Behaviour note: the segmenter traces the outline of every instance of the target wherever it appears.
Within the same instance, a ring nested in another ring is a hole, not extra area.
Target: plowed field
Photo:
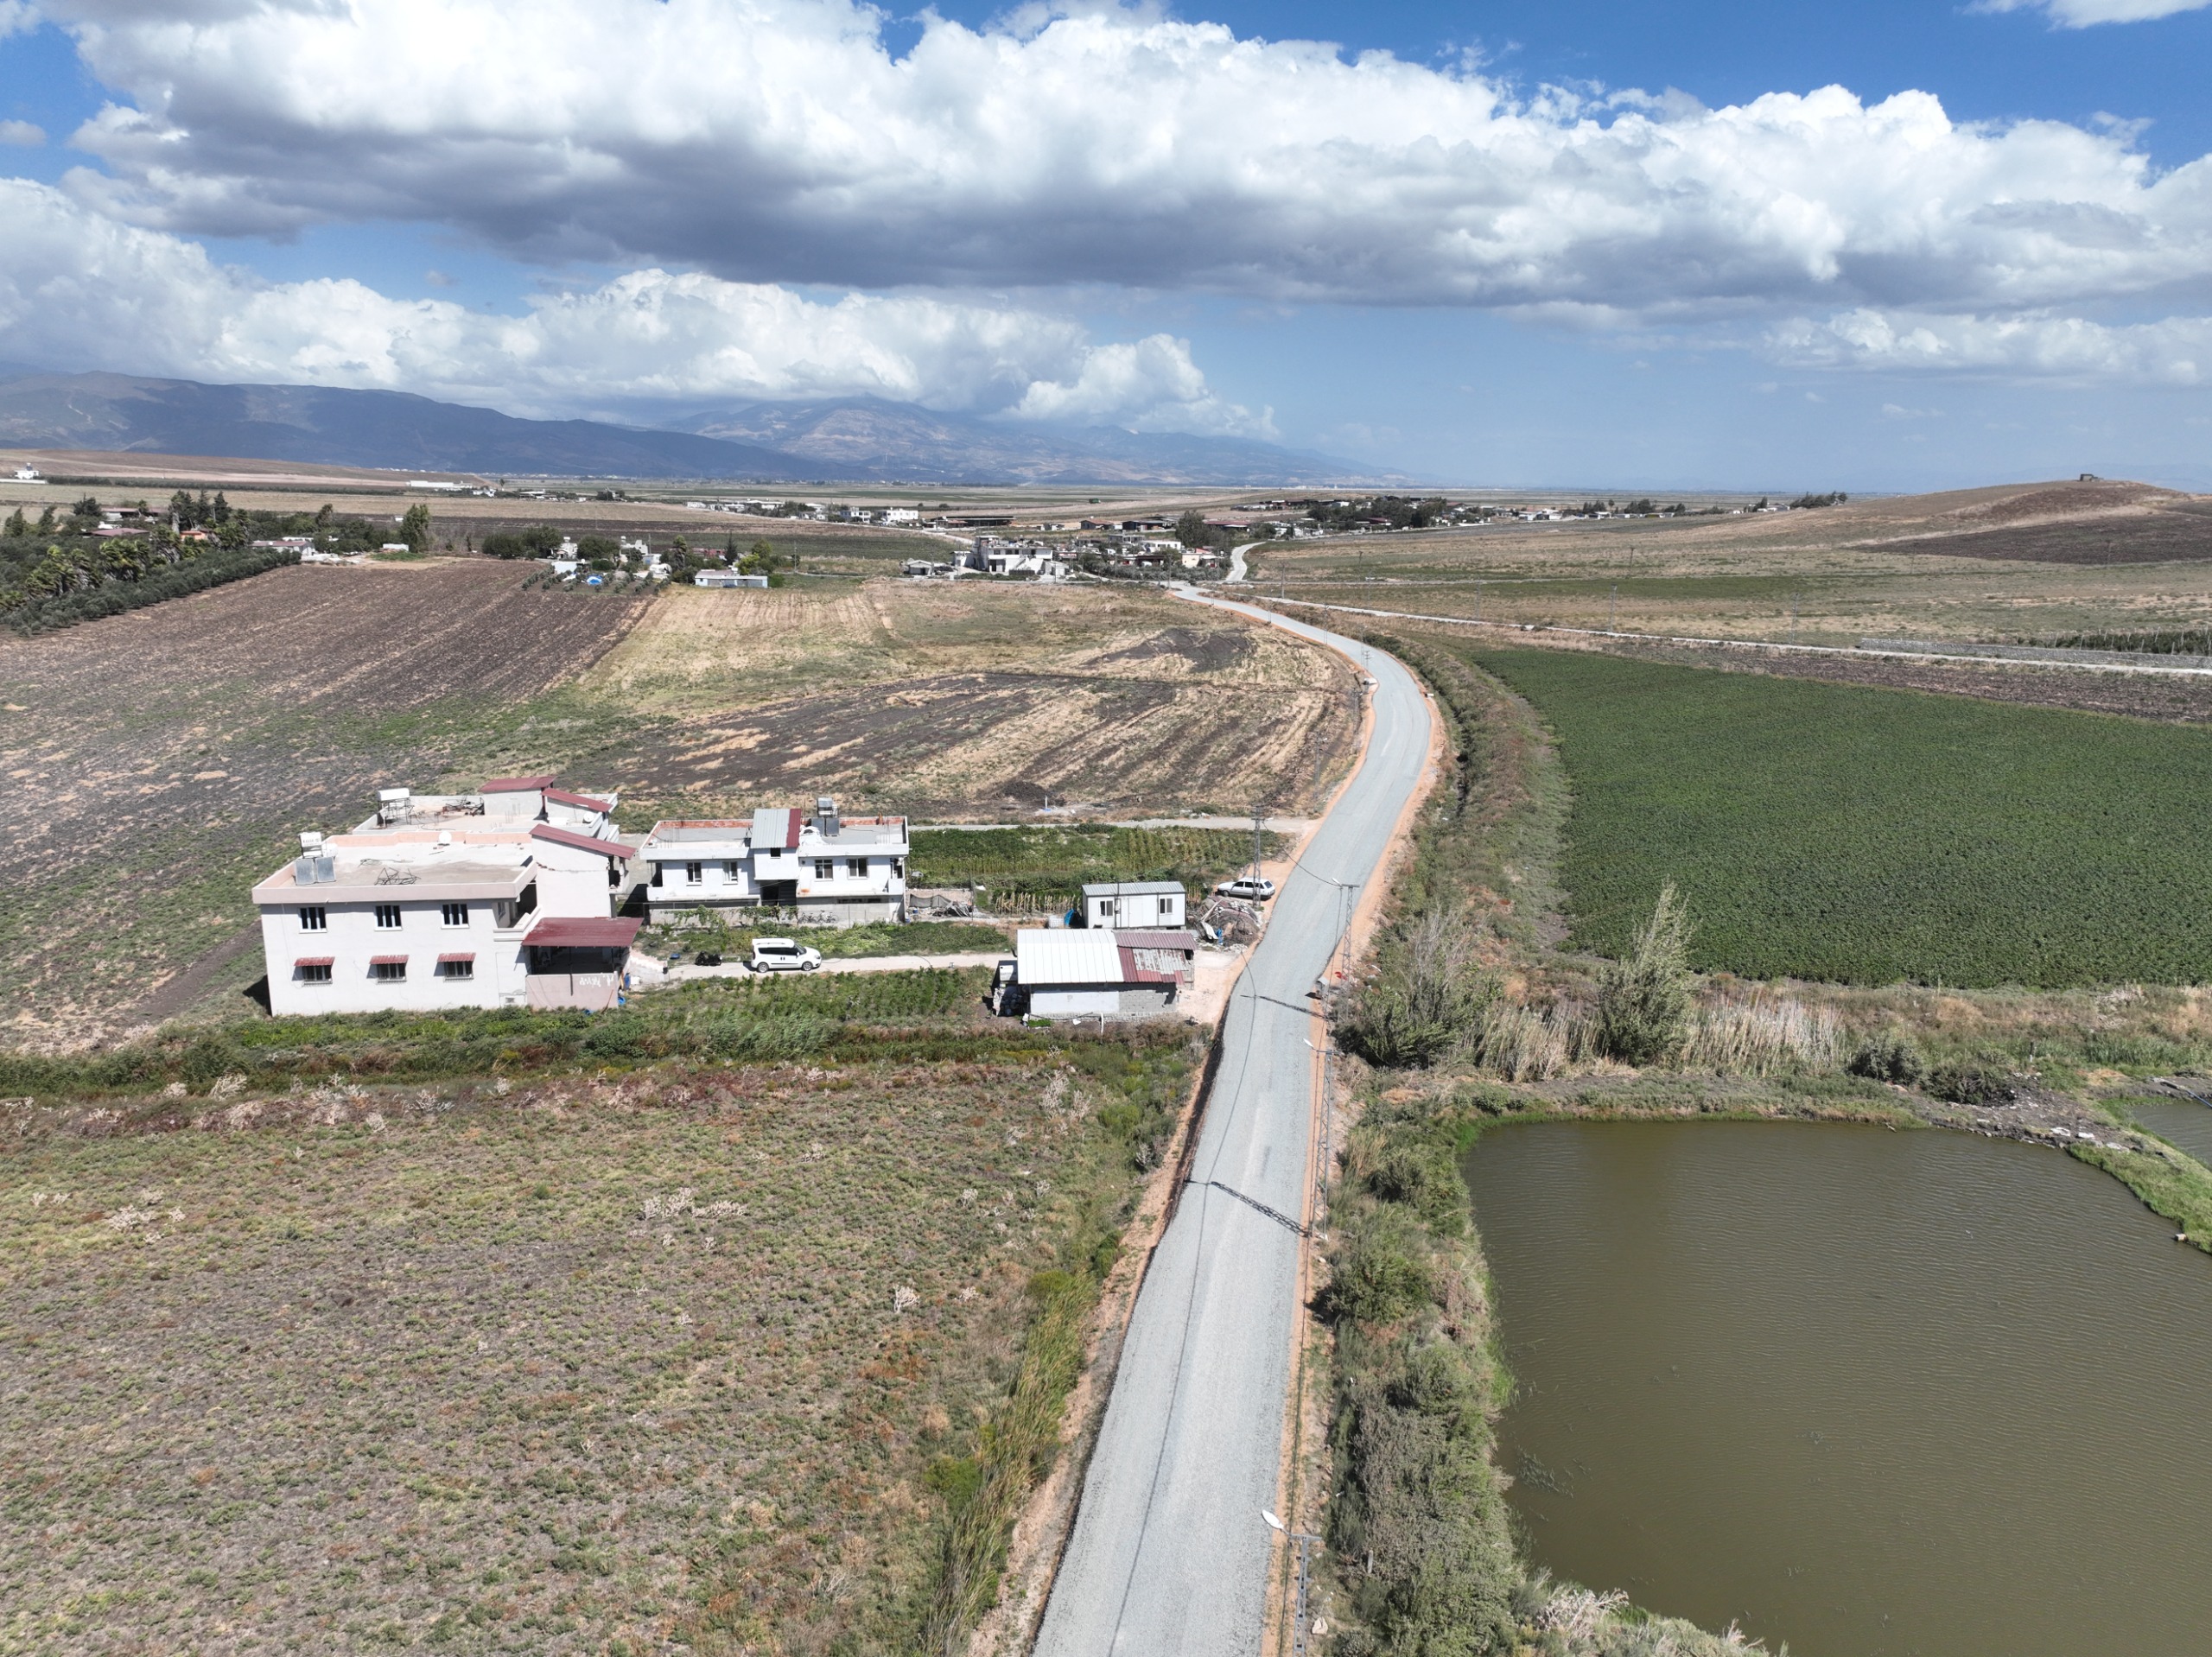
[[[1019,808],[1074,803],[1136,816],[1206,807],[1240,811],[1258,799],[1281,811],[1303,810],[1348,755],[1357,714],[1348,674],[1333,657],[1267,629],[1141,589],[885,581],[842,593],[795,591],[673,593],[583,681],[584,695],[675,718],[636,726],[636,740],[593,756],[593,771],[626,779],[639,801],[685,815],[836,792],[863,806],[935,816],[993,816]]]
[[[629,599],[521,591],[522,570],[458,562],[368,568],[290,567],[189,598],[34,639],[0,641],[0,755],[7,771],[15,831],[0,848],[0,947],[13,968],[1,1004],[18,1040],[78,1040],[123,1028],[134,1005],[253,918],[246,889],[280,860],[300,827],[346,827],[365,814],[376,786],[434,783],[447,760],[500,716],[596,661],[643,607]]]

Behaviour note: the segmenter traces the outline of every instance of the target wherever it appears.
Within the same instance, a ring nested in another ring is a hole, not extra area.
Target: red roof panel
[[[632,858],[636,854],[634,849],[619,841],[597,839],[582,834],[543,823],[533,824],[531,831],[532,837],[610,857]]]
[[[627,948],[633,941],[642,924],[639,919],[547,917],[542,917],[524,935],[523,943],[537,947]]]
[[[370,962],[372,966],[392,965],[405,965],[410,958],[406,955],[372,955]]]
[[[473,962],[475,958],[474,953],[447,953],[438,955],[438,962],[442,964],[459,962]]]
[[[550,801],[588,809],[604,810],[610,809],[612,802],[604,797],[589,796],[556,787],[550,787],[544,790],[545,797]]]
[[[334,957],[307,957],[296,960],[296,967],[330,967],[334,965]]]
[[[484,793],[530,791],[544,790],[556,784],[559,779],[555,773],[540,776],[495,778],[485,782],[479,791]]]

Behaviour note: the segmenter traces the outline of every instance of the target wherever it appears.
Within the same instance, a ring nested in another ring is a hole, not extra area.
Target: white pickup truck
[[[823,962],[819,951],[787,938],[760,937],[753,942],[750,968],[756,974],[780,971],[815,971]]]

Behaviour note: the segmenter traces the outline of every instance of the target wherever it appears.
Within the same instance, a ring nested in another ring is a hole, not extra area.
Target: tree
[[[772,573],[778,566],[777,556],[771,543],[764,538],[755,541],[737,566],[744,574]]]
[[[1599,978],[1595,1034],[1596,1044],[1602,1054],[1630,1064],[1645,1065],[1674,1057],[1688,1034],[1690,1007],[1690,971],[1688,949],[1692,922],[1671,881],[1663,885],[1651,915],[1638,931],[1628,956],[1607,963]]]
[[[427,504],[417,503],[408,509],[400,520],[399,538],[406,543],[412,553],[421,554],[428,549],[431,536],[431,514]]]
[[[36,526],[38,534],[51,533],[56,527],[56,508],[50,503],[43,511]]]
[[[1202,511],[1194,508],[1184,511],[1176,521],[1173,531],[1177,538],[1186,549],[1198,549],[1209,545],[1211,533]]]
[[[334,509],[332,505],[326,503],[316,514],[315,523],[317,530],[324,530],[329,528],[334,519]]]
[[[4,527],[4,535],[9,537],[18,537],[25,536],[30,531],[23,512],[19,506],[10,517]]]

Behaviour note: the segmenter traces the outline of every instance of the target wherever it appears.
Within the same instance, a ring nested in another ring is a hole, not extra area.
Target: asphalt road
[[[1258,1654],[1262,1641],[1270,1534],[1261,1514],[1276,1501],[1297,1295],[1300,1237],[1243,1197],[1293,1217],[1303,1214],[1308,1182],[1314,1070],[1309,991],[1325,969],[1360,888],[1371,879],[1426,761],[1428,711],[1411,675],[1388,655],[1336,639],[1367,664],[1376,682],[1374,732],[1357,773],[1284,882],[1268,928],[1232,996],[1224,1027],[1224,1052],[1180,1208],[1154,1256],[1135,1309],[1068,1546],[1046,1610],[1037,1649],[1043,1657]],[[1335,636],[1237,605],[1233,607],[1319,640]]]

